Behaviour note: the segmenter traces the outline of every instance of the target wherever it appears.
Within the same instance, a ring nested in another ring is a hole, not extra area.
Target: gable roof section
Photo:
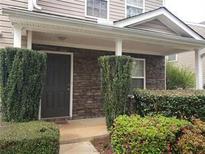
[[[205,24],[197,23],[187,23],[188,25],[198,33],[205,38]]]
[[[132,26],[134,25],[126,26],[133,29],[140,29],[142,30],[155,32],[167,34],[172,35],[181,36],[161,22],[159,19],[153,19],[153,20],[143,23],[136,25]]]
[[[170,30],[181,36],[186,37],[190,37],[194,38],[198,40],[203,40],[204,38],[190,27],[181,20],[178,18],[167,9],[165,7],[161,7],[161,8],[138,15],[120,20],[114,22],[114,25],[118,27],[124,27],[133,28],[133,27],[137,28],[138,25],[155,20],[159,20],[162,24],[163,25],[167,26]]]

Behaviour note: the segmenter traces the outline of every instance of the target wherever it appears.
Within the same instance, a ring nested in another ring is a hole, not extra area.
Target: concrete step
[[[64,140],[60,140],[60,144],[67,144],[76,143],[88,141],[91,141],[98,138],[103,138],[108,136],[108,132],[107,134],[95,136],[84,137],[80,138],[71,139],[67,138]]]

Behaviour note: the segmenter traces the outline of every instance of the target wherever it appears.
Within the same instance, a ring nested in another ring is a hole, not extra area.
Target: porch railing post
[[[27,31],[27,49],[32,49],[32,31]]]
[[[13,45],[14,47],[21,48],[22,40],[21,41],[22,37],[22,27],[18,25],[14,25],[13,28],[14,32],[14,36]]]
[[[118,56],[122,56],[122,40],[121,39],[117,39],[115,42],[115,55]]]
[[[203,89],[203,76],[202,61],[201,50],[196,50],[195,53],[195,69],[196,83],[196,89]]]

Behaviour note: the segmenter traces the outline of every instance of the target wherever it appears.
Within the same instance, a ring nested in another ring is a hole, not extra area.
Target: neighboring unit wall
[[[178,54],[177,55],[177,61],[171,62],[169,63],[173,63],[181,67],[184,67],[188,69],[194,73],[195,73],[195,55],[194,51],[188,51],[190,52],[186,52]],[[205,86],[205,56],[204,56],[202,61],[203,71],[203,83]]]
[[[49,50],[73,52],[74,53],[73,88],[73,118],[81,118],[98,117],[103,115],[102,99],[101,94],[101,81],[100,68],[98,63],[98,59],[100,56],[114,54],[114,52],[108,52],[98,51],[83,49],[68,48],[48,46],[38,45],[34,45],[34,49],[43,50]],[[146,62],[146,89],[165,89],[165,58],[162,56],[143,55],[133,54],[127,54],[133,57],[140,58],[145,58]]]
[[[195,72],[195,55],[194,51],[188,51],[190,52],[186,52],[178,54],[177,55],[177,61],[173,63],[176,63],[177,65],[185,67],[189,69],[194,72]]]
[[[203,66],[203,84],[205,90],[205,57],[204,55],[202,64]]]

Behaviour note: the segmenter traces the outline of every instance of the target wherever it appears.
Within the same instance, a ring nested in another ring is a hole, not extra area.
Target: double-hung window
[[[108,17],[108,0],[87,0],[86,9],[87,10],[86,14],[87,16],[91,16],[99,18],[103,18],[107,19]]]
[[[144,0],[126,0],[126,10],[127,14],[126,12],[127,17],[130,17],[143,13],[143,11],[144,5],[143,7],[144,3]]]
[[[173,54],[168,56],[167,57],[168,62],[177,61],[177,54]]]
[[[145,82],[146,84],[145,77],[145,59],[134,59],[133,61],[131,73],[132,80],[131,85],[131,89],[137,88],[144,89],[145,89]]]

